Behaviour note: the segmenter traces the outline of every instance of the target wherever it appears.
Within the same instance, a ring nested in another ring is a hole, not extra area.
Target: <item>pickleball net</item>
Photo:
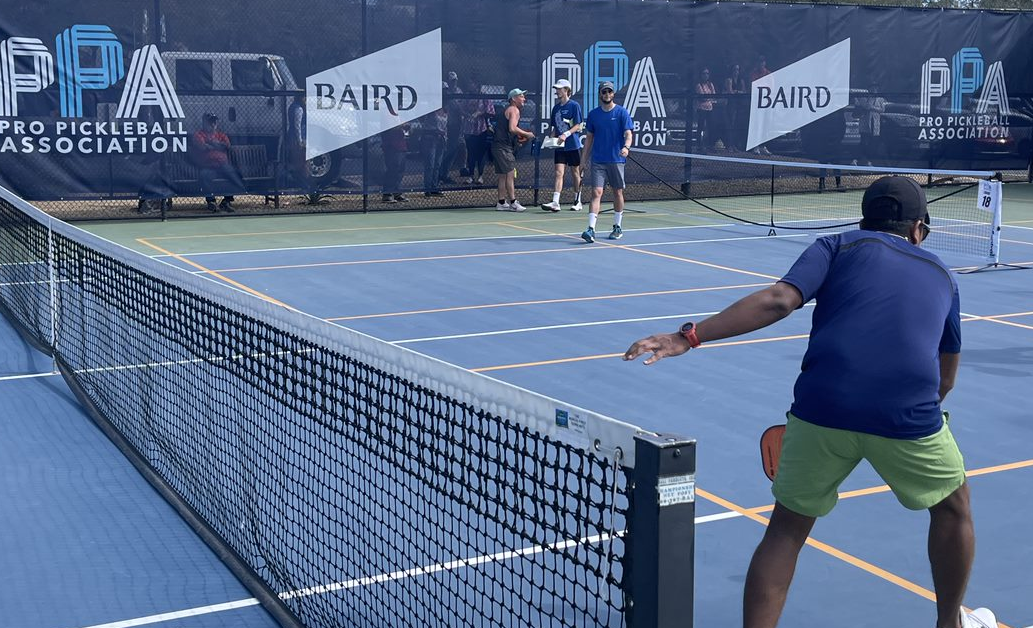
[[[632,154],[627,169],[637,180],[652,179],[667,190],[672,198],[681,197],[687,201],[686,209],[694,215],[719,221],[753,225],[771,230],[800,230],[820,232],[834,232],[858,228],[863,191],[879,177],[893,175],[912,178],[925,189],[931,218],[931,234],[922,245],[931,250],[977,258],[995,266],[1000,260],[1000,233],[1002,221],[1002,185],[997,174],[991,171],[896,168],[847,164],[811,163],[678,153],[639,148]]]
[[[9,192],[0,188],[0,308],[33,343],[47,351],[94,420],[284,626],[691,626],[695,442],[660,435],[460,368],[330,323],[133,252],[48,216]]]

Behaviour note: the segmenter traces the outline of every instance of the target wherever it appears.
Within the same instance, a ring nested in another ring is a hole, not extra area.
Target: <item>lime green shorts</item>
[[[867,459],[904,507],[914,510],[926,509],[937,504],[959,488],[965,482],[965,470],[962,456],[945,420],[939,433],[915,440],[900,440],[845,430],[824,427],[809,423],[789,414],[779,465],[772,491],[777,501],[794,512],[808,516],[820,517],[829,513],[837,503],[839,486],[862,459]]]

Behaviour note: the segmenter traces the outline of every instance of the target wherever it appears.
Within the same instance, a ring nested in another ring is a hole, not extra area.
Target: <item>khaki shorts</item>
[[[837,503],[839,486],[862,459],[868,460],[902,505],[911,510],[927,509],[939,503],[965,483],[964,461],[945,420],[941,430],[935,434],[915,440],[892,439],[863,433],[824,427],[809,423],[789,414],[778,470],[772,489],[777,501],[794,512],[807,516],[819,517],[828,514]]]

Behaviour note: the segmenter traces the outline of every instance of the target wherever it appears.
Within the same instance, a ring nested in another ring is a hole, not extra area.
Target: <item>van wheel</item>
[[[340,173],[341,164],[339,158],[332,154],[324,154],[307,161],[308,177],[311,183],[320,188],[332,185],[337,179]]]

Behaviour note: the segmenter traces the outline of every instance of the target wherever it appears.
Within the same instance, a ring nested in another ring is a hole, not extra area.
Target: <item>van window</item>
[[[213,91],[213,73],[211,60],[193,59],[179,59],[176,64],[176,89]]]
[[[251,60],[239,60],[231,60],[232,81],[234,90],[261,90],[276,89],[276,84],[272,69],[267,59]]]

